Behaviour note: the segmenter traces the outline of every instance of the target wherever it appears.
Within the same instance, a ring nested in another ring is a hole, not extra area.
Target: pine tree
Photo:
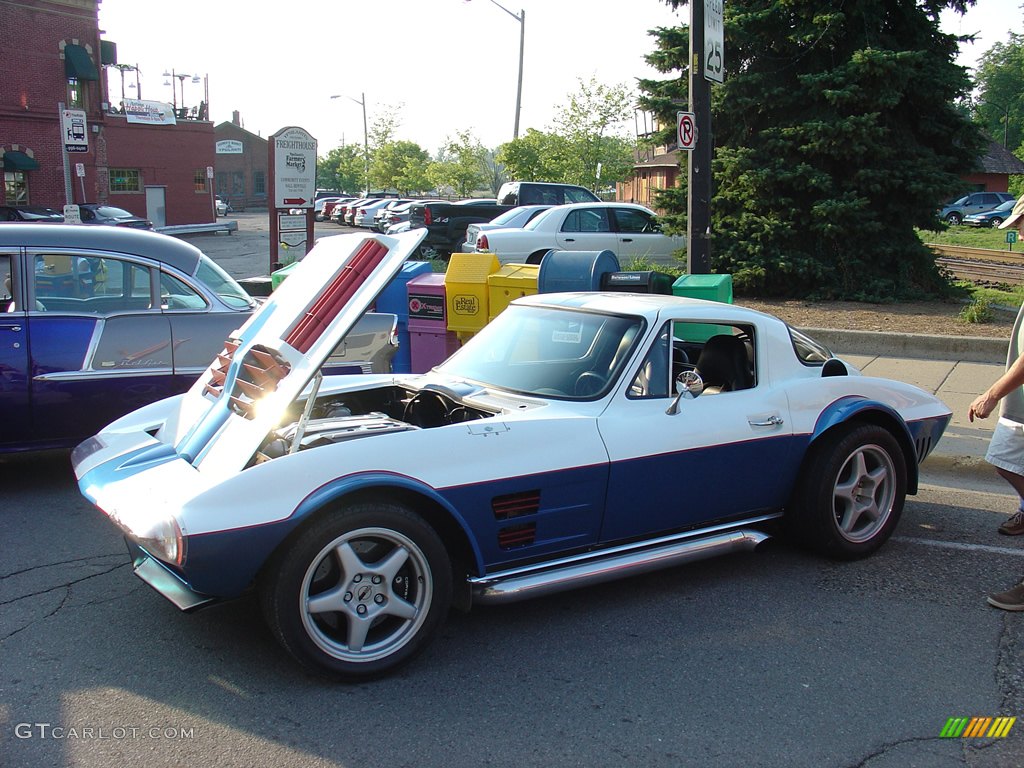
[[[930,251],[921,244],[914,227],[935,227],[937,206],[961,188],[960,175],[970,173],[982,149],[981,136],[954,102],[968,94],[969,80],[965,69],[955,64],[957,37],[940,33],[937,14],[945,6],[963,4],[906,0],[727,0],[725,7],[727,82],[713,88],[712,124],[715,142],[712,255],[713,271],[732,274],[738,291],[763,295],[882,300],[939,293],[947,287]],[[687,61],[687,29],[656,29],[657,49],[648,60],[662,72],[683,71]],[[647,93],[644,104],[672,125],[681,100],[685,104],[686,83],[684,78],[640,83]],[[664,201],[677,209],[681,196],[677,193]]]

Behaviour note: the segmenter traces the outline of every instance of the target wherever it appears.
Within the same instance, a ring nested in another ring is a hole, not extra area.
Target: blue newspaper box
[[[601,291],[603,275],[620,271],[620,264],[614,253],[610,250],[596,251],[567,251],[551,250],[542,259],[538,276],[538,293],[548,293],[566,291]]]

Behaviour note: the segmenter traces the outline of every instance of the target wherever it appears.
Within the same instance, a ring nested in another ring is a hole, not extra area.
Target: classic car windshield
[[[229,306],[236,309],[247,309],[253,307],[255,302],[236,281],[232,278],[218,265],[204,254],[201,258],[195,276],[204,283]]]
[[[643,318],[545,307],[510,306],[438,369],[447,375],[517,392],[566,399],[588,400],[602,396],[618,378],[636,343],[644,324]]]

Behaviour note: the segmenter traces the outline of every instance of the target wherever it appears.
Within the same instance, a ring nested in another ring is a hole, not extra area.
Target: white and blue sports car
[[[295,658],[311,669],[351,680],[382,674],[409,660],[435,635],[450,607],[512,601],[754,547],[779,528],[829,557],[864,557],[881,547],[896,527],[907,493],[916,493],[919,464],[939,439],[952,414],[931,394],[904,383],[866,377],[778,319],[736,306],[667,296],[620,293],[560,293],[518,299],[441,366],[423,375],[324,377],[320,365],[420,243],[422,231],[395,236],[347,235],[324,239],[237,334],[191,390],[123,417],[77,448],[72,457],[81,490],[125,533],[137,575],[185,611],[256,589],[272,633]]]

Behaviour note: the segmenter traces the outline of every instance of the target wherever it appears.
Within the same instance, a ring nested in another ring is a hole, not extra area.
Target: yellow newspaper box
[[[500,313],[515,299],[524,296],[538,294],[538,278],[540,265],[514,264],[507,264],[487,278],[489,297],[489,320],[493,320]]]
[[[463,341],[483,328],[489,320],[488,305],[488,276],[500,270],[500,263],[496,255],[491,253],[452,253],[444,279],[448,325],[448,330],[456,332]]]

